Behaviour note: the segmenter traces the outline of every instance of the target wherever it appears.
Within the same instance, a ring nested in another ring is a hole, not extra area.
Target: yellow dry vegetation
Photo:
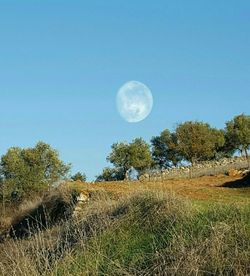
[[[113,194],[114,196],[119,198],[124,196],[129,195],[141,190],[168,190],[178,195],[188,198],[192,200],[231,203],[235,202],[238,203],[250,203],[250,186],[249,180],[239,176],[234,176],[219,175],[215,176],[207,176],[190,179],[177,179],[152,182],[143,182],[137,181],[129,182],[125,181],[115,182],[83,183],[77,182],[69,182],[67,186],[80,190],[85,190],[91,192],[104,190]]]

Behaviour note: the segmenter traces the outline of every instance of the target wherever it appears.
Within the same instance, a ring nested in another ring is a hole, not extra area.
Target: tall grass
[[[160,192],[146,191],[121,199],[110,198],[105,192],[96,195],[83,211],[80,219],[64,222],[49,230],[37,234],[29,240],[9,241],[0,245],[0,274],[5,275],[156,275],[246,275],[250,273],[250,207],[212,205],[200,211],[196,210],[188,201],[178,198],[171,194]]]

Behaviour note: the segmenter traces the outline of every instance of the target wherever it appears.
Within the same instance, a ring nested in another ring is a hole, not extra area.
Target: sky
[[[81,1],[29,0],[0,0],[0,155],[4,154],[11,146],[32,147],[39,141],[45,141],[58,150],[64,162],[72,164],[72,173],[79,171],[87,173],[88,180],[93,180],[107,164],[106,159],[114,142],[129,141],[137,137],[143,137],[147,142],[166,128],[174,130],[176,124],[189,120],[200,120],[208,122],[214,127],[223,128],[226,121],[243,112],[249,115],[250,103],[250,0],[244,0],[170,0],[144,1],[140,0],[87,0]],[[154,99],[154,107],[149,117],[140,123],[132,124],[125,121],[119,116],[116,107],[116,95],[120,87],[126,82],[131,80],[141,81],[151,89]]]

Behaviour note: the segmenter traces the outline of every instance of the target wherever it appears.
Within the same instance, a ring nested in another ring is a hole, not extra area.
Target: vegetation
[[[228,140],[230,143],[232,149],[240,151],[243,156],[243,152],[247,158],[248,156],[248,151],[250,148],[250,116],[249,116],[242,114],[243,115],[236,116],[230,121],[226,123],[226,136]]]
[[[3,203],[7,197],[13,201],[23,194],[23,200],[15,204],[3,205],[3,215],[0,220],[0,275],[7,275],[164,275],[250,275],[250,241],[249,174],[242,178],[230,176],[213,176],[196,179],[150,182],[139,182],[135,183],[127,181],[119,185],[115,182],[90,184],[85,183],[86,175],[79,172],[71,177],[72,181],[56,189],[48,189],[54,183],[66,177],[70,167],[61,161],[57,152],[47,144],[40,142],[33,148],[23,149],[15,147],[2,156],[0,166],[0,184]],[[218,130],[203,122],[186,122],[179,124],[173,133],[166,129],[158,136],[152,138],[151,147],[141,138],[134,140],[130,143],[117,143],[112,145],[112,150],[107,159],[113,164],[113,168],[104,168],[97,181],[112,181],[123,180],[131,168],[136,169],[141,175],[146,169],[177,166],[184,160],[193,163],[232,155],[237,149],[248,157],[249,143],[249,116],[240,115],[227,123],[225,130]],[[91,196],[89,202],[78,204],[77,198],[82,191]],[[42,196],[33,192],[47,190],[46,194]]]
[[[150,148],[148,144],[141,138],[137,138],[130,143],[116,143],[112,145],[112,151],[107,158],[108,162],[109,161],[115,166],[116,170],[113,170],[112,173],[117,173],[116,178],[118,179],[120,178],[124,179],[128,170],[132,167],[141,173],[145,170],[151,167],[152,163]]]
[[[151,139],[151,150],[149,145],[141,138],[134,139],[131,143],[123,142],[113,144],[107,159],[114,167],[104,168],[102,173],[97,177],[96,181],[113,181],[122,180],[128,177],[128,173],[132,168],[136,170],[139,176],[149,169],[153,168],[162,169],[178,165],[187,161],[193,164],[202,161],[232,156],[238,150],[248,158],[248,151],[250,147],[250,116],[242,114],[234,117],[231,121],[227,122],[225,129],[221,130],[212,127],[207,123],[195,121],[189,121],[179,124],[173,133],[166,129],[156,136]],[[0,198],[16,200],[23,194],[48,188],[52,184],[65,177],[69,171],[70,166],[63,163],[59,158],[58,152],[45,143],[40,142],[33,148],[24,149],[17,147],[10,148],[6,154],[1,157],[0,168]],[[85,173],[78,172],[70,178],[75,181],[79,180],[85,183],[86,177]]]
[[[157,165],[161,168],[167,168],[172,166],[177,166],[182,159],[181,155],[178,149],[177,138],[175,133],[171,133],[170,131],[166,129],[160,135],[160,136],[153,137],[151,141],[152,147],[152,157],[156,165]]]
[[[63,163],[59,158],[59,153],[49,145],[40,141],[34,148],[30,148],[24,149],[17,147],[10,148],[5,155],[2,156],[0,165],[1,187],[0,193],[2,197],[6,197],[8,199],[20,197],[24,194],[29,194],[33,192],[49,188],[51,184],[66,176],[70,168],[70,166]]]
[[[97,176],[96,181],[96,182],[109,181],[116,181],[123,180],[125,176],[124,175],[124,171],[119,168],[111,168],[108,167],[104,168],[101,174]]]
[[[243,275],[248,275],[250,271],[250,223],[249,219],[250,213],[249,206],[241,207],[234,205],[225,205],[211,204],[197,208],[188,201],[177,197],[168,192],[150,190],[150,192],[145,190],[127,197],[123,197],[117,200],[103,192],[86,206],[82,214],[82,218],[76,221],[74,220],[64,221],[59,225],[42,233],[36,234],[28,240],[12,241],[0,245],[0,275],[124,275]]]
[[[86,178],[87,178],[85,173],[78,172],[72,176],[71,175],[71,179],[74,181],[77,181],[86,182]]]
[[[185,159],[193,164],[197,162],[211,159],[215,157],[217,148],[221,147],[225,144],[223,133],[216,129],[210,127],[209,124],[201,122],[194,122],[190,121],[179,125],[176,130],[177,142],[178,143],[177,147],[180,153]]]
[[[110,168],[104,168],[103,172],[97,177],[96,181],[114,181],[126,179],[130,169],[133,168],[137,170],[139,175],[148,169],[154,168],[159,169],[163,169],[177,166],[183,162],[189,162],[193,164],[198,162],[216,159],[217,160],[226,157],[232,157],[236,151],[244,152],[245,156],[248,157],[248,151],[250,147],[250,116],[242,114],[233,118],[232,120],[226,123],[225,129],[217,129],[212,127],[207,123],[196,121],[188,121],[177,125],[175,131],[171,132],[167,129],[161,132],[159,136],[152,137],[151,142],[151,151],[149,146],[145,141],[140,138],[135,139],[130,143],[123,142],[112,144],[111,151],[107,159],[114,167]]]

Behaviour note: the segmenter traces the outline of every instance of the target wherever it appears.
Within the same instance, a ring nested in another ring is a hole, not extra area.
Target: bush
[[[71,178],[73,181],[77,181],[86,182],[86,180],[87,178],[85,173],[77,172],[75,175],[71,176]]]
[[[27,194],[45,189],[49,189],[50,185],[66,176],[70,168],[70,166],[63,163],[59,158],[58,152],[43,142],[39,142],[34,148],[30,148],[24,149],[16,147],[10,148],[5,155],[2,156],[0,164],[1,191],[0,192],[5,198],[10,198],[11,192],[16,192],[20,196]]]

